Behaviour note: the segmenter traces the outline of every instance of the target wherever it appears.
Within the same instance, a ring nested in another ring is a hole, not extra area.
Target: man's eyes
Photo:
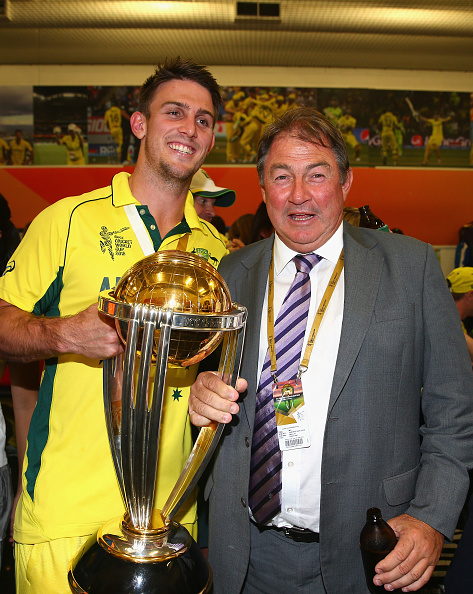
[[[197,124],[203,127],[209,127],[211,126],[211,122],[210,118],[203,117],[201,116],[197,116],[196,120]],[[184,113],[180,110],[177,109],[167,110],[167,114],[172,117],[177,118],[184,117]]]
[[[308,180],[309,179],[321,180],[325,178],[325,174],[320,172],[314,172],[308,176]],[[291,179],[291,176],[288,174],[280,174],[275,177],[276,182],[277,181],[286,181]]]
[[[209,120],[206,118],[199,117],[198,119],[197,117],[197,122],[201,125],[205,127],[209,127],[211,125]]]

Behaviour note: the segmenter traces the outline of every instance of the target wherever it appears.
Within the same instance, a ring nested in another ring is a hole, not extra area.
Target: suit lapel
[[[339,349],[332,387],[329,405],[329,411],[333,407],[345,384],[361,347],[372,318],[383,267],[384,257],[376,250],[372,248],[378,243],[371,238],[357,236],[355,230],[345,224],[344,232],[345,284],[344,311]]]
[[[241,278],[241,292],[242,304],[248,308],[244,357],[241,376],[248,380],[248,388],[247,395],[243,400],[243,404],[250,427],[253,427],[255,411],[255,399],[258,381],[257,373],[259,352],[260,334],[261,323],[265,323],[266,319],[262,313],[263,302],[265,295],[274,236],[262,243],[261,250],[251,253],[242,260],[242,266],[247,269],[246,276]]]

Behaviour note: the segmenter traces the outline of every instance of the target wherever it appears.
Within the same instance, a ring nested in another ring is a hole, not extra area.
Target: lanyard
[[[300,363],[296,380],[299,380],[303,372],[307,370],[308,364],[319,328],[344,266],[344,257],[342,249],[333,273],[327,286],[318,309],[316,313],[304,354],[303,358]],[[275,383],[277,383],[277,364],[275,348],[274,329],[274,269],[273,265],[274,259],[274,246],[270,265],[268,287],[268,324],[267,328],[268,340],[268,345],[271,363],[271,374]]]
[[[137,238],[144,255],[148,256],[155,253],[154,245],[141,218],[135,205],[131,204],[124,206],[125,212]],[[180,238],[176,249],[182,251],[186,251],[189,236],[188,232]]]

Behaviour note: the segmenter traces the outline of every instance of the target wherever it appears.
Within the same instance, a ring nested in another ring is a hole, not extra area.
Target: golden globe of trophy
[[[239,371],[246,319],[246,309],[231,302],[227,286],[217,271],[200,256],[178,251],[162,251],[140,260],[120,280],[114,290],[100,294],[99,311],[115,319],[118,332],[126,344],[125,353],[104,362],[104,401],[108,435],[117,477],[125,507],[125,514],[106,523],[84,545],[70,564],[68,575],[71,590],[76,594],[195,594],[208,592],[212,584],[211,571],[199,548],[186,529],[172,519],[194,487],[214,451],[223,429],[222,425],[203,428],[178,480],[161,511],[153,508],[156,480],[162,403],[168,362],[185,367],[198,362],[222,344],[218,375],[229,384],[235,386]]]

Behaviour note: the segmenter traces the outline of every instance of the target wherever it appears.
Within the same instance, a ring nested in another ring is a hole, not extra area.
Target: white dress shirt
[[[295,526],[319,532],[319,521],[321,468],[322,450],[328,405],[339,346],[343,314],[344,296],[344,276],[342,272],[319,329],[306,372],[302,376],[302,384],[311,446],[282,452],[282,488],[281,513],[273,519],[272,524],[276,526]],[[334,235],[315,252],[323,258],[311,271],[311,296],[307,326],[302,353],[304,351],[317,309],[339,258],[343,245],[343,225],[340,225]],[[275,320],[296,273],[296,267],[292,260],[297,253],[288,248],[276,235],[274,247],[274,316]],[[268,291],[266,287],[266,295],[263,305],[260,337],[258,377],[259,378],[268,347],[267,330],[267,317]]]

